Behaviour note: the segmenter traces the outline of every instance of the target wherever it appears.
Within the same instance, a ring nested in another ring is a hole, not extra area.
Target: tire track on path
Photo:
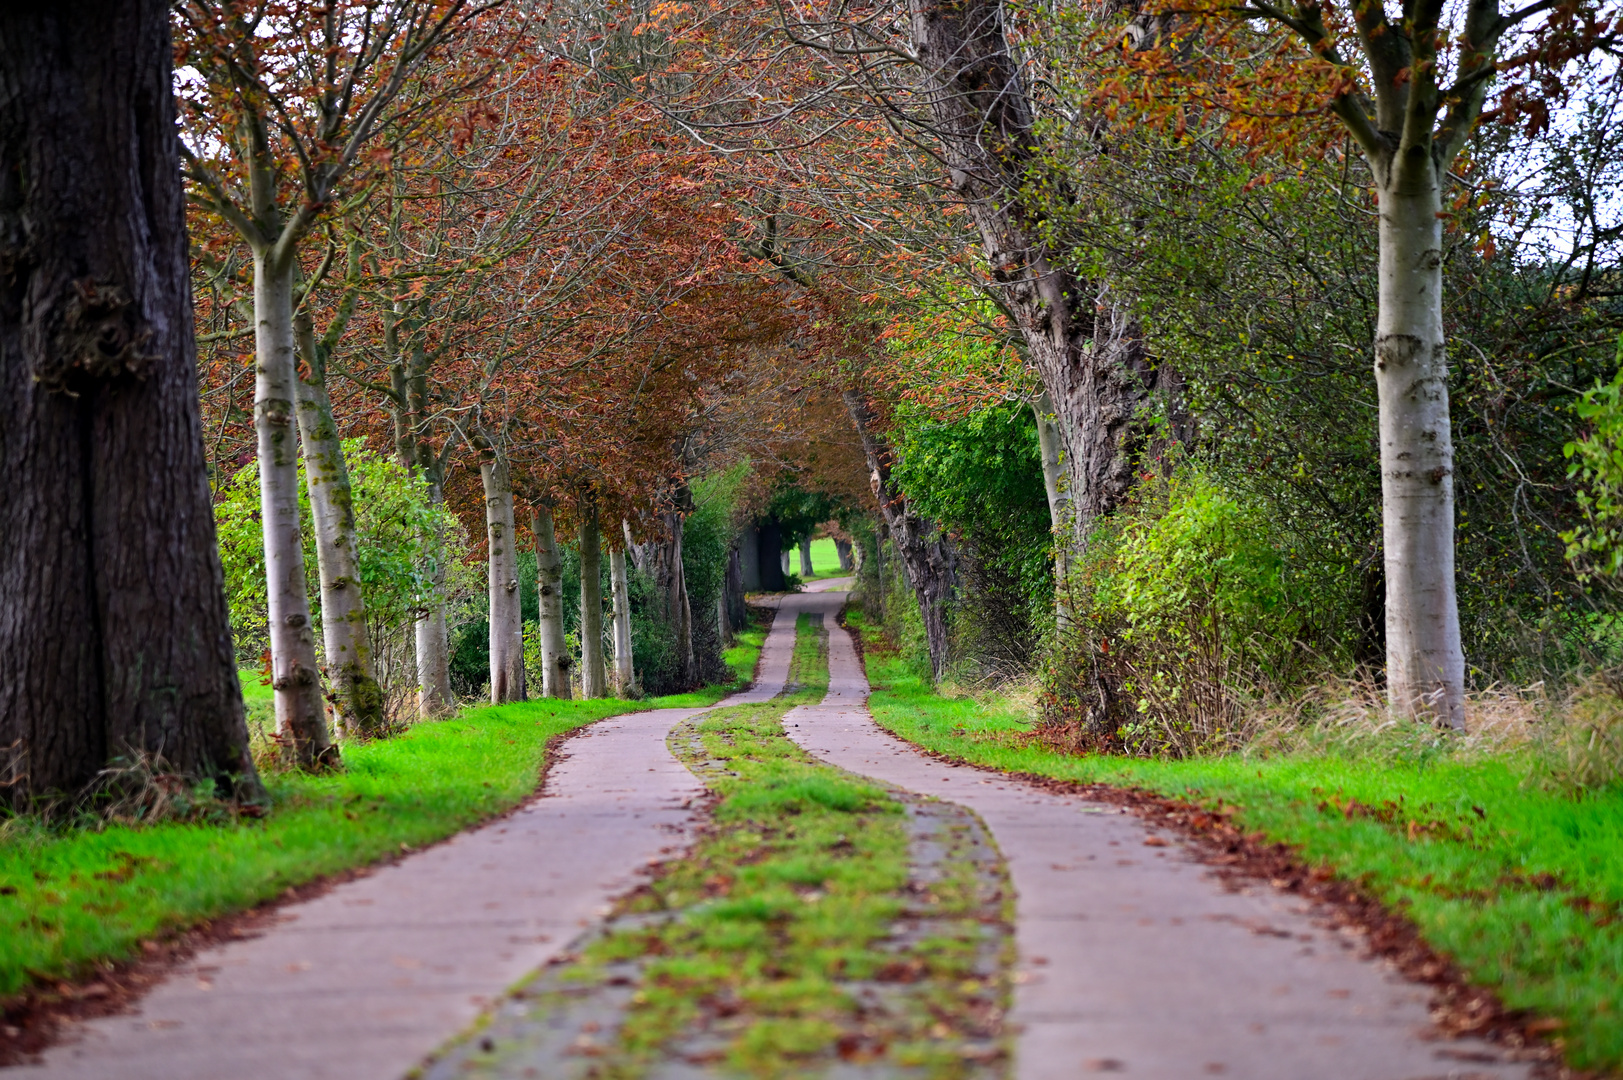
[[[568,741],[549,772],[542,795],[510,814],[281,911],[273,928],[260,936],[208,949],[181,966],[128,1012],[77,1025],[37,1063],[13,1067],[20,1080],[397,1080],[473,1021],[516,980],[544,965],[637,884],[646,868],[689,844],[697,816],[689,804],[706,789],[665,746],[670,729],[713,708],[772,699],[784,686],[794,642],[793,614],[776,621],[763,649],[755,686],[707,708],[656,710],[605,718]]]
[[[1118,808],[1052,793],[1000,774],[937,761],[879,728],[866,707],[868,684],[849,635],[831,626],[829,694],[821,705],[800,707],[785,716],[785,730],[805,750],[850,772],[969,807],[987,823],[1005,857],[1016,892],[1016,939],[1019,955],[1012,1023],[1017,1033],[1016,1074],[1020,1080],[1071,1080],[1098,1072],[1172,1080],[1221,1075],[1257,1080],[1504,1080],[1530,1077],[1529,1066],[1508,1061],[1494,1046],[1477,1040],[1443,1040],[1427,1016],[1428,989],[1402,979],[1387,964],[1361,958],[1353,942],[1318,925],[1303,902],[1266,887],[1228,892],[1193,857]],[[779,622],[801,611],[834,616],[844,601],[842,593],[785,597]]]

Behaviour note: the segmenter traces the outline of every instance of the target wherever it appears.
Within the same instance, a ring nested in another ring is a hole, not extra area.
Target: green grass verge
[[[753,680],[755,668],[768,631],[767,626],[757,625],[752,621],[748,627],[737,634],[735,645],[723,651],[722,657],[723,661],[733,673],[738,684],[747,683]]]
[[[1528,783],[1533,763],[1513,758],[1465,758],[1444,753],[1359,757],[1311,754],[1162,761],[1062,754],[1031,741],[1029,713],[1005,704],[935,694],[916,666],[897,656],[868,625],[864,630],[872,712],[880,725],[919,746],[978,765],[1078,781],[1138,786],[1167,795],[1235,806],[1237,823],[1294,846],[1313,864],[1327,866],[1408,915],[1433,947],[1453,958],[1473,982],[1494,989],[1508,1006],[1562,1021],[1559,1037],[1571,1063],[1583,1069],[1623,1067],[1623,788],[1568,796]]]
[[[250,731],[269,731],[274,729],[274,691],[257,669],[241,669],[239,675],[243,694],[246,717]]]
[[[974,962],[961,941],[928,941],[905,957],[885,944],[909,904],[909,829],[900,804],[884,788],[813,760],[784,735],[781,720],[793,706],[820,701],[827,687],[826,634],[801,614],[787,689],[771,702],[718,710],[672,732],[671,749],[690,763],[719,798],[712,823],[692,854],[675,862],[619,911],[606,934],[593,940],[568,970],[544,974],[515,995],[528,1003],[529,1018],[512,1022],[510,1007],[453,1053],[447,1076],[516,1076],[520,1063],[546,1070],[550,1057],[533,1055],[534,1033],[558,1027],[560,1010],[630,979],[637,989],[593,1049],[592,1076],[627,1080],[673,1058],[723,1064],[727,1073],[766,1078],[804,1076],[845,1060],[873,1062],[917,1076],[963,1077],[977,1068],[953,1041],[960,1017],[970,1028],[1000,1001],[1000,987],[974,981]],[[853,983],[896,980],[885,969],[904,971],[916,1008],[864,1009],[853,994]],[[931,886],[932,915],[979,903],[978,882],[950,877]]]
[[[0,999],[16,994],[35,981],[81,976],[97,963],[129,958],[145,940],[253,906],[316,878],[372,863],[406,848],[432,843],[513,806],[533,792],[549,738],[607,716],[635,710],[712,705],[732,687],[712,687],[698,692],[634,702],[614,699],[552,701],[467,709],[453,719],[416,725],[398,737],[344,748],[344,770],[324,776],[290,774],[266,776],[273,807],[266,818],[137,826],[111,825],[97,829],[46,827],[26,818],[0,820]],[[749,678],[763,633],[746,633],[728,663]],[[252,704],[259,677],[245,672],[243,684]]]

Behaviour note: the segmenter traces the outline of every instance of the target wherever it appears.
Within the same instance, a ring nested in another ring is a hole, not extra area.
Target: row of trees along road
[[[1056,613],[1068,617],[1071,572],[1156,459],[1193,437],[1202,408],[1199,364],[1167,351],[1179,306],[1148,269],[1150,201],[1122,177],[1121,162],[1151,163],[1178,179],[1208,160],[1265,184],[1276,167],[1306,171],[1351,139],[1377,197],[1375,383],[1379,392],[1385,671],[1392,708],[1458,725],[1465,679],[1454,571],[1454,463],[1443,312],[1445,196],[1494,93],[1493,117],[1538,127],[1588,56],[1614,48],[1610,16],[1591,3],[1408,8],[1245,5],[1027,10],[1004,0],[880,7],[579,4],[551,10],[450,0],[224,5],[188,0],[167,13],[151,5],[6,17],[7,159],[20,162],[5,208],[15,288],[7,319],[5,463],[19,478],[8,507],[1,736],[13,800],[84,785],[110,757],[134,751],[253,790],[202,470],[178,183],[164,162],[181,161],[190,198],[206,425],[219,489],[252,464],[261,506],[266,640],[279,737],[298,766],[332,762],[304,548],[298,473],[306,475],[325,663],[337,719],[361,737],[388,728],[345,435],[392,449],[418,502],[410,645],[424,715],[452,705],[450,605],[459,601],[455,529],[483,523],[491,698],[524,698],[524,525],[534,540],[543,693],[567,694],[561,538],[572,537],[581,574],[582,689],[607,690],[598,619],[606,601],[617,611],[615,672],[630,681],[630,610],[653,605],[670,631],[676,684],[702,676],[682,537],[698,478],[757,462],[737,505],[767,508],[777,471],[818,472],[791,448],[832,406],[917,598],[937,674],[947,663],[949,608],[961,584],[956,546],[898,482],[890,430],[918,404],[1009,397],[1031,411],[1057,559]],[[947,370],[901,370],[895,343],[909,334],[975,341]],[[65,35],[84,21],[115,28],[75,51]],[[610,597],[596,595],[606,542]],[[91,627],[61,648],[60,625]]]
[[[945,270],[989,298],[1040,385],[1026,393],[1067,482],[1049,485],[1064,564],[1081,553],[1096,525],[1128,496],[1141,460],[1192,434],[1177,355],[1155,355],[1141,320],[1154,312],[1109,247],[1139,216],[1103,178],[1116,155],[1149,128],[1196,157],[1229,146],[1228,165],[1266,182],[1272,169],[1313,162],[1349,138],[1363,158],[1377,203],[1370,225],[1379,247],[1373,365],[1379,398],[1385,672],[1389,704],[1400,713],[1462,724],[1465,678],[1455,583],[1455,476],[1443,310],[1443,237],[1452,172],[1494,95],[1493,121],[1540,126],[1574,86],[1599,74],[1582,59],[1615,50],[1615,12],[1593,3],[1406,5],[1399,18],[1377,4],[1090,5],[1061,12],[995,0],[950,5],[918,0],[852,12],[839,5],[806,5],[755,15],[749,5],[711,4],[687,22],[690,49],[730,59],[694,79],[699,60],[655,91],[669,111],[707,139],[772,148],[773,161],[795,163],[782,182],[803,223],[803,244],[833,216],[892,257],[903,248],[916,262],[901,278],[915,301],[921,289],[916,259],[930,259],[939,284]],[[967,218],[981,241],[978,259],[945,257]],[[818,161],[808,144],[847,156]]]
[[[5,19],[9,160],[26,163],[11,197],[8,240],[26,284],[9,316],[7,463],[23,478],[7,506],[6,794],[19,804],[84,787],[109,760],[135,753],[185,775],[208,775],[249,798],[257,794],[220,588],[196,395],[179,164],[191,197],[208,425],[221,488],[251,462],[260,499],[266,641],[279,738],[293,764],[316,768],[337,759],[323,706],[298,494],[302,463],[314,527],[326,665],[336,716],[354,736],[386,730],[369,632],[356,508],[342,433],[391,444],[410,475],[410,497],[459,509],[476,497],[487,520],[493,698],[525,696],[513,617],[519,521],[533,522],[542,566],[555,574],[554,526],[572,530],[588,572],[605,536],[619,626],[615,671],[631,680],[626,548],[678,631],[676,681],[698,678],[681,546],[689,477],[771,450],[805,395],[778,374],[791,358],[780,342],[797,313],[742,255],[710,160],[648,113],[529,51],[540,22],[523,11],[462,3],[398,3],[127,6],[116,20],[77,10]],[[448,707],[445,536],[421,539],[415,639],[424,713]],[[590,618],[600,607],[593,573],[584,578],[586,693],[605,693],[607,680]],[[556,603],[543,606],[546,671],[564,671]],[[72,36],[83,24],[107,31],[88,45]],[[444,534],[448,518],[428,512],[421,527]],[[87,117],[115,117],[90,138]]]
[[[533,521],[542,539],[541,566],[556,565],[545,536],[574,531],[590,560],[593,517],[614,549],[628,520],[637,548],[658,537],[648,566],[679,625],[685,604],[680,549],[663,547],[681,523],[682,477],[727,461],[693,446],[707,427],[739,418],[715,415],[709,399],[783,322],[780,296],[752,287],[731,254],[726,205],[715,201],[709,162],[646,118],[583,85],[570,70],[525,57],[490,77],[441,129],[426,126],[414,147],[391,147],[384,195],[351,211],[308,278],[329,281],[328,261],[347,244],[355,270],[333,301],[327,339],[342,318],[351,338],[314,350],[343,412],[379,395],[390,410],[399,453],[471,521],[483,520],[491,560],[489,654],[493,700],[524,696],[516,560],[517,525]],[[416,650],[424,687],[445,686],[446,628],[437,597],[418,627]],[[557,646],[552,583],[543,583],[543,670],[558,673],[568,659]],[[233,285],[229,266],[209,284],[229,336]],[[593,633],[583,628],[585,690],[602,690]],[[467,484],[459,449],[481,461],[477,508]],[[320,289],[308,303],[322,322]],[[230,402],[215,404],[229,429]],[[650,515],[650,500],[675,508]],[[542,679],[561,694],[567,681]]]

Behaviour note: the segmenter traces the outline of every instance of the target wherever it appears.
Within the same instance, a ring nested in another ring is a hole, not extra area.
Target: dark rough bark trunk
[[[596,505],[586,500],[579,510],[580,519],[577,533],[581,582],[580,613],[580,638],[582,654],[582,698],[602,698],[608,695],[607,672],[603,642],[602,554],[600,522]]]
[[[182,773],[213,777],[243,797],[263,795],[251,760],[223,590],[196,398],[193,322],[171,75],[168,5],[151,0],[105,3],[8,4],[0,16],[0,467],[0,785],[0,803],[22,808],[39,796],[81,789],[113,758],[149,754]]]
[[[739,565],[742,586],[745,592],[759,592],[763,588],[760,577],[759,538],[759,526],[752,525],[746,527],[736,540],[733,549]]]
[[[965,204],[980,233],[991,276],[988,286],[1017,324],[1032,361],[1050,397],[1065,450],[1073,542],[1084,541],[1095,520],[1112,511],[1135,482],[1134,462],[1148,434],[1138,415],[1150,396],[1167,391],[1164,372],[1150,361],[1138,330],[1118,297],[1067,270],[1069,252],[1054,249],[1046,239],[1042,208],[1025,203],[1034,171],[1040,169],[1040,140],[1018,64],[1005,39],[1001,0],[912,0],[913,35],[936,132],[944,147],[954,189]],[[1037,185],[1052,196],[1053,185]]]
[[[905,578],[915,594],[924,625],[934,676],[938,679],[944,674],[950,657],[947,611],[956,586],[956,555],[950,542],[934,523],[912,512],[905,498],[892,486],[889,476],[889,449],[873,429],[873,418],[864,400],[853,391],[845,391],[844,400],[862,444],[870,471],[870,481],[882,518],[901,559]]]
[[[735,630],[743,628],[747,621],[746,595],[744,565],[737,543],[729,549],[727,568],[724,587],[729,622]]]
[[[683,689],[697,686],[698,674],[693,639],[693,621],[684,567],[682,542],[685,513],[679,509],[663,513],[663,535],[654,545],[654,579],[662,597],[666,616],[675,634],[675,646],[678,658],[678,680]]]
[[[781,592],[787,589],[783,563],[784,556],[779,525],[775,518],[766,518],[758,524],[756,533],[757,545],[756,550],[759,582],[761,590],[767,592]]]
[[[847,573],[852,572],[855,568],[852,543],[847,540],[836,538],[835,543],[840,571]]]

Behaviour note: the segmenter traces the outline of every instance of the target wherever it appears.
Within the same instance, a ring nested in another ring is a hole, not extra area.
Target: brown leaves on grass
[[[1260,883],[1306,898],[1316,906],[1318,917],[1331,928],[1362,937],[1367,954],[1387,960],[1406,977],[1432,988],[1431,1015],[1435,1024],[1446,1036],[1477,1036],[1516,1051],[1518,1057],[1536,1062],[1538,1077],[1575,1080],[1592,1075],[1571,1070],[1562,1062],[1558,1047],[1543,1041],[1561,1030],[1562,1021],[1506,1008],[1491,991],[1470,984],[1456,965],[1425,942],[1411,920],[1385,906],[1354,883],[1337,878],[1329,867],[1309,865],[1290,845],[1269,841],[1263,832],[1245,832],[1233,821],[1234,806],[1207,807],[1136,788],[1074,782],[1026,773],[1000,773],[1058,794],[1079,797],[1123,808],[1161,831],[1178,835],[1227,887],[1236,889]],[[923,749],[926,755],[958,765],[978,766]]]

